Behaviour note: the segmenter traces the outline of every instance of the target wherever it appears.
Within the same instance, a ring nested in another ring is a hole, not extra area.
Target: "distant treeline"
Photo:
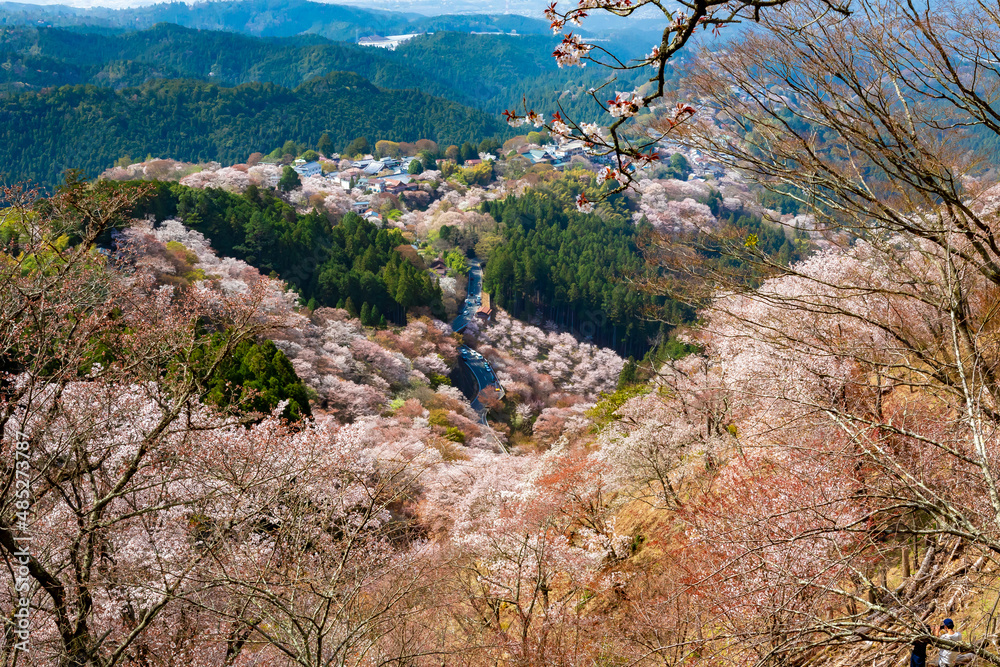
[[[146,6],[115,9],[100,7],[77,8],[64,5],[45,6],[0,2],[0,26],[44,25],[63,26],[79,30],[113,32],[148,28],[158,23],[169,22],[197,29],[220,30],[267,37],[286,37],[303,34],[317,35],[336,40],[353,40],[358,34],[367,35],[373,31],[383,35],[443,31],[516,31],[520,34],[550,34],[549,23],[540,19],[508,14],[494,16],[461,14],[425,16],[304,0],[242,0],[238,2],[186,3],[162,2]]]
[[[271,84],[246,84],[232,89],[190,80],[159,80],[121,91],[91,86],[64,87],[47,94],[26,93],[0,101],[0,176],[7,181],[32,180],[44,185],[54,185],[67,168],[77,168],[92,177],[109,167],[122,155],[150,155],[186,161],[217,161],[228,164],[244,161],[253,152],[291,140],[313,146],[325,132],[339,149],[359,135],[402,141],[430,139],[446,145],[505,134],[509,130],[495,118],[453,102],[414,91],[383,91],[354,73],[333,73],[306,83],[292,90]]]
[[[273,83],[289,88],[334,71],[353,71],[383,89],[415,89],[494,113],[520,105],[523,98],[543,112],[555,112],[557,99],[563,110],[591,121],[603,112],[585,92],[602,84],[609,74],[597,68],[558,69],[551,54],[558,39],[550,36],[475,35],[444,31],[411,39],[392,51],[329,41],[312,34],[279,39],[265,39],[221,31],[194,30],[164,23],[147,30],[116,35],[95,35],[60,29],[21,27],[0,31],[0,92],[75,84],[89,84],[118,88],[138,86],[154,78],[192,78],[229,86],[253,82]],[[628,72],[620,75],[619,87],[627,84]]]

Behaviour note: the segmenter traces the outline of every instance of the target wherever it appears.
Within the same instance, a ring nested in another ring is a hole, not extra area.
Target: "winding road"
[[[462,344],[460,348],[460,360],[472,373],[476,381],[477,387],[476,397],[471,402],[473,409],[477,411],[483,424],[488,427],[486,416],[487,410],[478,399],[484,390],[490,391],[499,399],[504,398],[504,391],[488,361],[478,352]],[[462,331],[474,317],[481,304],[482,284],[482,268],[478,259],[469,259],[470,267],[467,298],[458,314],[451,324],[453,331],[458,332]],[[497,439],[498,443],[506,453],[506,447]]]

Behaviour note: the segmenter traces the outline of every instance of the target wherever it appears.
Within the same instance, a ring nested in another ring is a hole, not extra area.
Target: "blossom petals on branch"
[[[559,67],[570,66],[586,66],[581,60],[591,50],[592,46],[583,42],[581,38],[573,33],[565,34],[563,40],[553,52],[553,56],[556,60]]]
[[[617,91],[614,99],[608,100],[608,110],[611,116],[618,118],[625,118],[634,116],[644,105],[643,98],[634,91],[628,92]]]

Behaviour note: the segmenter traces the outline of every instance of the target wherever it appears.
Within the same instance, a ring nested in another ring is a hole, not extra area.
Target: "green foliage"
[[[314,162],[319,160],[320,156],[315,150],[307,150],[298,157],[300,157],[307,162]]]
[[[695,345],[683,342],[673,337],[667,338],[656,348],[648,353],[646,360],[652,361],[658,366],[668,360],[677,360],[698,352],[699,348]]]
[[[333,227],[325,216],[317,212],[301,214],[270,192],[251,186],[242,196],[217,189],[197,190],[179,184],[161,184],[136,215],[152,214],[157,220],[177,216],[189,226],[205,234],[219,253],[245,260],[265,274],[275,273],[299,292],[305,302],[314,301],[317,306],[344,306],[356,317],[362,312],[353,304],[368,305],[371,325],[380,324],[383,316],[390,321],[404,325],[407,308],[427,305],[437,317],[444,315],[440,289],[427,273],[411,265],[394,249],[406,243],[399,230],[380,229],[353,213],[348,213]]]
[[[423,166],[420,160],[413,160],[409,165],[407,170],[409,175],[416,175],[422,173],[423,169]]]
[[[502,144],[497,138],[489,138],[481,141],[478,147],[478,153],[491,153],[495,154],[501,150]]]
[[[446,427],[450,425],[446,411],[440,409],[436,409],[431,411],[427,421],[432,425]]]
[[[789,195],[795,192],[791,186],[778,186],[777,191],[774,191],[762,188],[757,194],[758,200],[762,206],[779,211],[783,214],[791,214],[796,215],[802,212],[806,208],[796,199]]]
[[[444,385],[449,386],[452,384],[451,379],[447,376],[441,374],[433,373],[429,377],[431,388],[436,390],[438,387]]]
[[[692,169],[686,157],[680,153],[674,153],[669,160],[669,178],[674,178],[680,180],[687,180],[692,173]]]
[[[335,152],[335,148],[329,133],[324,132],[317,143],[316,150],[323,155],[328,157]]]
[[[459,158],[462,163],[469,160],[478,159],[478,153],[476,148],[473,144],[466,142],[461,145],[459,152]]]
[[[654,178],[671,179],[686,181],[693,171],[686,157],[682,154],[678,153],[674,153],[667,161],[654,169],[652,174]]]
[[[291,167],[287,165],[283,167],[282,174],[278,183],[278,187],[281,191],[286,192],[293,190],[301,186],[301,181],[297,172]]]
[[[499,120],[477,111],[412,90],[384,92],[356,74],[333,73],[290,90],[271,84],[247,84],[232,89],[190,80],[158,80],[120,91],[92,86],[67,86],[46,94],[24,93],[0,99],[0,164],[7,180],[31,179],[44,185],[55,185],[67,165],[78,167],[91,177],[111,166],[122,155],[152,155],[193,162],[216,160],[225,164],[236,163],[260,147],[277,145],[280,141],[307,142],[326,129],[336,141],[346,144],[349,136],[366,135],[411,142],[424,137],[449,141],[492,135],[503,131]],[[282,154],[298,155],[302,150]]]
[[[647,383],[627,385],[618,389],[612,394],[602,394],[600,399],[595,406],[585,413],[593,422],[593,427],[596,432],[600,430],[616,419],[614,413],[632,398],[646,394],[652,391],[652,386]]]
[[[464,254],[456,250],[449,250],[444,257],[444,262],[451,272],[463,276],[468,275],[470,268],[468,261]]]
[[[637,377],[638,365],[633,357],[629,357],[626,363],[623,367],[620,373],[617,385],[617,389],[620,390],[628,386],[637,382]]]
[[[289,156],[294,157],[303,151],[303,146],[293,140],[289,140],[284,142],[280,152],[282,156]]]
[[[366,137],[357,137],[345,146],[344,155],[351,157],[370,154],[372,150]]]
[[[626,354],[643,355],[659,332],[659,323],[648,321],[651,314],[673,322],[690,320],[694,313],[685,305],[634,289],[623,277],[644,275],[647,269],[636,244],[638,234],[644,232],[629,220],[622,197],[612,197],[601,215],[577,213],[573,200],[584,189],[579,180],[580,174],[570,174],[543,188],[531,191],[519,198],[512,197],[485,203],[482,208],[499,222],[503,242],[490,249],[484,273],[484,289],[494,296],[499,305],[518,317],[540,315]],[[590,185],[589,198],[596,199],[595,185]]]
[[[453,442],[460,443],[465,443],[466,439],[465,433],[456,427],[447,427],[445,438]]]
[[[486,186],[493,178],[493,166],[491,162],[485,162],[478,165],[461,169],[462,179],[465,183],[470,185],[475,184]]]
[[[227,356],[208,380],[205,395],[205,401],[223,408],[233,407],[242,412],[254,412],[269,414],[283,401],[289,401],[281,415],[286,419],[297,420],[311,415],[306,389],[287,358],[270,340],[256,341],[244,340]],[[203,351],[203,358],[210,359],[218,346],[224,343],[223,333],[212,336],[212,345]]]

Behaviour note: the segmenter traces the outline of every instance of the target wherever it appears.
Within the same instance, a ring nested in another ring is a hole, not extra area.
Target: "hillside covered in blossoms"
[[[1000,189],[994,157],[1000,124],[993,113],[1000,14],[987,3],[754,0],[553,2],[541,23],[514,17],[419,17],[329,6],[302,23],[308,3],[237,2],[225,6],[82,11],[1,6],[0,114],[13,181],[0,188],[0,660],[2,667],[329,667],[547,666],[796,667],[1000,665],[1000,327]],[[330,41],[365,20],[440,31]],[[626,44],[596,18],[641,27]],[[229,33],[141,23],[169,16]],[[529,30],[531,34],[480,35],[480,27]]]

